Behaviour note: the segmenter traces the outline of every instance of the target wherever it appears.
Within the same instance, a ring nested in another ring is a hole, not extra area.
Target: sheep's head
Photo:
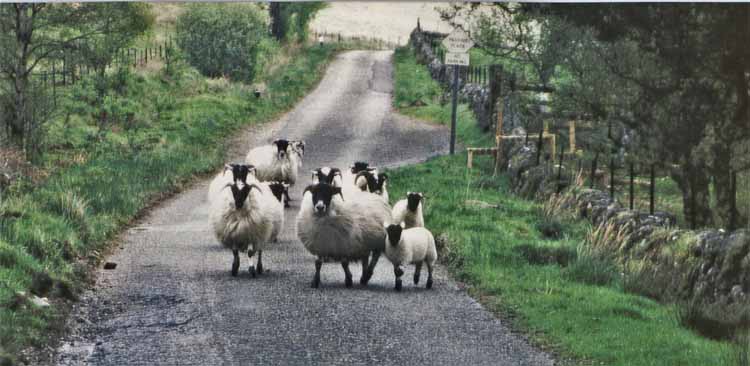
[[[326,183],[318,183],[307,187],[303,193],[303,196],[308,191],[312,193],[312,201],[315,212],[315,214],[321,216],[326,214],[330,207],[333,196],[340,195],[343,201],[343,196],[341,188],[330,185]]]
[[[376,170],[377,169],[373,167],[369,167],[369,163],[359,161],[354,163],[355,164],[351,166],[351,173],[353,174],[357,174],[360,172],[365,171],[369,171],[371,172]]]
[[[384,225],[389,243],[393,246],[397,246],[400,241],[402,233],[405,227],[405,225],[403,222],[399,224],[392,224],[384,223]]]
[[[386,184],[388,180],[388,175],[385,173],[379,173],[377,176],[377,184],[375,188],[374,192],[379,193],[383,193],[386,187]]]
[[[355,180],[355,184],[361,187],[363,191],[376,192],[378,185],[378,179],[376,174],[369,170],[364,170],[366,171],[361,171],[356,175]],[[366,179],[366,186],[360,186],[357,182],[361,179]]]
[[[269,187],[276,198],[281,202],[284,195],[288,193],[288,189],[289,185],[285,183],[276,181],[271,181],[273,182],[269,182]]]
[[[233,195],[235,207],[237,210],[242,209],[250,193],[251,189],[256,189],[260,192],[262,192],[259,186],[253,183],[247,184],[242,181],[235,181],[235,182],[227,184],[231,189]]]
[[[418,208],[419,204],[423,201],[424,197],[422,193],[418,192],[408,192],[407,195],[407,207],[409,211],[415,212]]]
[[[339,179],[341,177],[341,173],[340,169],[336,168],[325,167],[321,167],[316,169],[312,171],[312,178],[313,184],[322,183],[326,183],[330,185],[338,185],[334,183],[335,179],[338,175]]]
[[[284,159],[288,156],[290,145],[289,141],[285,139],[278,139],[273,141],[273,144],[276,146],[277,150],[277,158],[280,159]]]
[[[305,142],[302,140],[292,140],[291,142],[292,150],[296,152],[300,157],[304,156],[305,150]]]
[[[246,184],[247,180],[247,176],[251,174],[255,175],[255,168],[253,165],[243,164],[231,163],[225,165],[225,171],[229,170],[232,171],[234,182],[240,181]]]

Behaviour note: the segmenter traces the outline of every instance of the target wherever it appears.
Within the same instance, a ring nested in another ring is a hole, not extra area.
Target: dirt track
[[[297,241],[294,226],[299,200],[286,213],[286,226],[281,242],[264,253],[264,266],[271,271],[253,280],[245,270],[236,278],[230,276],[231,254],[219,245],[207,225],[206,181],[160,205],[122,236],[122,248],[108,259],[118,263],[116,270],[99,272],[95,289],[86,294],[71,316],[71,328],[56,362],[62,365],[212,365],[235,364],[377,364],[552,365],[549,356],[530,347],[522,337],[514,334],[449,280],[442,268],[437,270],[434,289],[415,288],[407,281],[403,293],[394,293],[392,267],[383,257],[369,286],[345,289],[340,265],[324,264],[321,289],[310,289],[315,260]],[[448,131],[400,117],[391,111],[391,52],[354,51],[338,55],[319,86],[292,111],[273,124],[247,130],[239,145],[232,148],[234,161],[239,161],[250,147],[271,141],[276,136],[305,139],[309,145],[301,181],[290,194],[298,199],[306,181],[306,172],[321,165],[346,167],[357,158],[383,167],[415,162],[445,151]],[[359,277],[360,266],[352,266],[355,278]],[[249,261],[243,256],[242,269],[246,269]],[[410,268],[404,278],[410,278]]]

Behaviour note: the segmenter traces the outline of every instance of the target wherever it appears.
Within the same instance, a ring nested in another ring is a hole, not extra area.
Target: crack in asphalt
[[[240,276],[230,277],[231,253],[221,248],[208,226],[206,196],[207,180],[154,208],[136,227],[122,234],[122,248],[107,259],[118,264],[116,271],[99,271],[96,285],[76,304],[55,362],[60,365],[123,365],[386,364],[553,365],[552,357],[530,346],[526,339],[514,333],[472,299],[438,266],[432,291],[406,284],[402,293],[393,292],[392,265],[382,257],[368,287],[345,288],[342,270],[338,264],[323,265],[321,289],[310,289],[315,257],[307,253],[296,237],[295,222],[300,197],[312,169],[325,165],[346,168],[355,160],[365,160],[379,166],[394,166],[418,162],[446,151],[448,131],[442,127],[420,123],[394,113],[391,108],[392,72],[391,51],[352,51],[339,54],[330,65],[319,85],[291,111],[272,124],[250,127],[228,145],[230,161],[242,161],[248,148],[269,142],[277,136],[307,140],[307,149],[299,183],[291,189],[292,205],[285,213],[285,227],[278,243],[272,244],[262,257],[269,272],[252,279],[247,271],[248,259],[243,256]],[[356,279],[361,270],[358,264],[351,267]]]

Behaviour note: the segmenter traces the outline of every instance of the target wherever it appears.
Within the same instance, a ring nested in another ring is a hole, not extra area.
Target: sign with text
[[[474,44],[467,33],[462,30],[457,28],[452,31],[443,41],[442,43],[446,48],[448,52],[457,53],[463,53],[468,51]]]
[[[445,55],[445,65],[450,65],[469,66],[469,54],[465,52],[447,52]]]

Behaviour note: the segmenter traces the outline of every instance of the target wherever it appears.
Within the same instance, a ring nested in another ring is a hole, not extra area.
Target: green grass
[[[139,72],[128,75],[120,98],[132,104],[125,107],[133,113],[129,122],[118,122],[99,132],[92,117],[86,113],[73,113],[70,118],[60,117],[51,122],[43,164],[51,174],[42,183],[29,181],[14,186],[9,196],[0,203],[0,357],[14,358],[23,348],[45,342],[51,326],[62,317],[63,297],[70,297],[69,289],[78,287],[85,278],[88,260],[105,251],[111,238],[154,200],[185,185],[195,176],[213,171],[223,163],[226,146],[222,143],[241,127],[272,120],[289,108],[316,84],[335,49],[329,46],[297,49],[285,58],[288,62],[263,77],[268,92],[260,99],[255,98],[249,86],[205,79],[185,65],[176,65],[172,72]],[[55,299],[52,307],[40,309],[26,303],[16,295],[20,290],[28,293],[32,292]],[[48,277],[53,280],[47,285],[34,284],[35,279]],[[85,92],[85,81],[77,87]],[[67,101],[74,102],[77,97],[73,94]]]
[[[630,365],[725,365],[734,350],[729,344],[705,339],[680,326],[673,308],[640,296],[625,293],[622,289],[622,280],[614,265],[580,247],[590,227],[584,221],[560,220],[564,235],[558,239],[546,238],[542,233],[544,217],[540,203],[521,199],[509,192],[507,176],[491,177],[491,160],[479,159],[473,170],[466,169],[466,153],[437,158],[422,164],[389,171],[392,197],[401,197],[408,191],[421,191],[426,194],[425,217],[427,225],[437,237],[448,238],[448,245],[440,252],[453,274],[473,286],[472,291],[489,308],[502,314],[512,314],[515,326],[522,328],[538,342],[551,347],[566,357],[572,357],[581,364]],[[425,67],[416,64],[408,48],[396,52],[396,78],[394,103],[402,113],[445,124],[447,119],[444,107],[434,100],[440,93],[435,90],[436,84],[427,78]],[[471,146],[489,145],[490,139],[478,132],[469,113],[463,113],[459,123],[459,139]],[[467,200],[484,201],[499,208],[483,208],[465,204]],[[556,260],[539,260],[551,256]]]

